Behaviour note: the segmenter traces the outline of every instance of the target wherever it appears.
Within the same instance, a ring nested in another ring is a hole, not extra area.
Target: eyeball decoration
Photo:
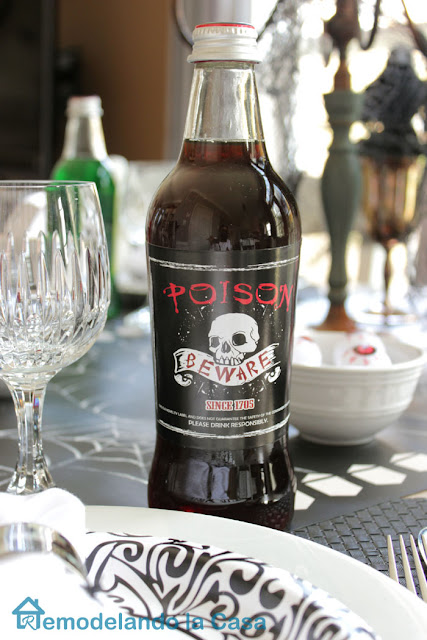
[[[378,368],[391,366],[392,362],[386,351],[383,341],[378,335],[368,332],[355,332],[346,334],[346,336],[337,342],[334,348],[333,357],[334,365],[340,366],[376,367]]]
[[[295,337],[293,353],[293,364],[298,364],[312,366],[320,366],[322,363],[322,354],[319,346],[312,338],[306,335],[300,335]]]

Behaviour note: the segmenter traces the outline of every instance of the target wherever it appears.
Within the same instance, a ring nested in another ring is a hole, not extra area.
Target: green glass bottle
[[[108,315],[110,319],[119,313],[119,301],[117,291],[114,285],[113,233],[115,212],[115,186],[109,158],[107,153],[101,117],[103,113],[100,96],[76,96],[69,98],[67,106],[67,122],[65,131],[64,146],[61,156],[53,168],[51,177],[55,180],[77,180],[90,181],[96,184],[102,210],[110,258],[111,275],[111,300]]]

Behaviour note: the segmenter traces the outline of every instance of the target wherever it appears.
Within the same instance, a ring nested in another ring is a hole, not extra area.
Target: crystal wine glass
[[[18,495],[40,491],[54,485],[44,458],[41,435],[42,411],[47,383],[59,371],[81,357],[93,344],[105,324],[110,296],[109,259],[101,211],[95,184],[86,182],[37,182],[9,181],[0,183],[0,375],[10,390],[14,401],[18,427],[18,458],[15,470],[7,491]]]

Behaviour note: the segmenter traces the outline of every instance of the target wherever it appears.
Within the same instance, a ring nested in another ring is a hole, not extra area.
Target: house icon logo
[[[40,629],[40,617],[46,612],[38,605],[38,599],[33,599],[27,596],[11,613],[17,616],[17,629],[23,629],[28,627],[34,630]]]

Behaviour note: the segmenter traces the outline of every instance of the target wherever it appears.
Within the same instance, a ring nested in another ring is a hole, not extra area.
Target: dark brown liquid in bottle
[[[194,141],[186,140],[177,166],[161,186],[151,206],[148,229],[148,242],[158,246],[195,251],[245,251],[286,246],[300,241],[300,223],[294,199],[287,188],[271,167],[266,156],[263,143]],[[158,435],[149,482],[149,506],[221,516],[254,523],[282,530],[289,528],[293,513],[295,480],[287,448],[287,433],[282,434],[274,443],[236,450],[209,451],[207,444],[204,450],[176,444]],[[212,232],[211,219],[216,221]]]

